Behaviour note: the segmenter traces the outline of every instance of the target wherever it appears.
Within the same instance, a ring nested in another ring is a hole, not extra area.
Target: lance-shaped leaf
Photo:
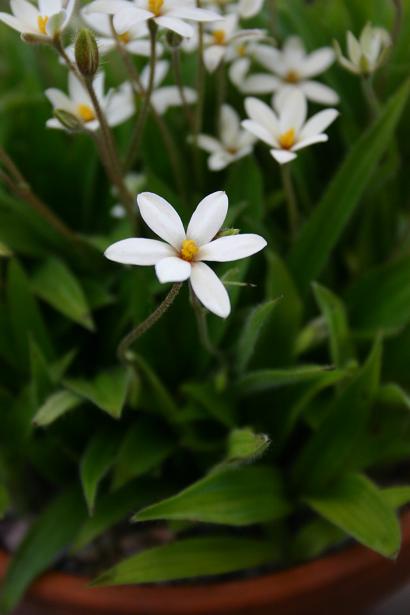
[[[253,540],[249,538],[221,537],[194,538],[182,540],[166,545],[147,550],[124,560],[98,577],[94,582],[93,586],[110,585],[122,585],[138,583],[150,583],[229,573],[255,567],[267,562],[276,560],[277,555],[273,546],[267,541]]]
[[[306,498],[306,503],[316,512],[366,546],[387,557],[395,557],[400,547],[400,528],[397,517],[393,509],[388,503],[382,491],[364,476],[356,474],[351,474],[341,478],[317,495]]]
[[[249,315],[244,325],[239,338],[236,351],[237,361],[237,370],[242,373],[246,368],[255,350],[256,345],[265,325],[268,321],[277,301],[278,300],[272,300],[263,303],[253,309]]]
[[[329,366],[315,365],[303,365],[301,366],[279,369],[264,369],[252,371],[245,374],[238,380],[238,390],[239,394],[244,396],[263,391],[301,383],[316,379],[321,377],[325,371],[330,370]]]
[[[213,473],[193,484],[176,495],[144,509],[134,516],[134,520],[139,521],[156,520],[160,519],[187,520],[240,526],[271,521],[281,517],[289,512],[289,505],[284,495],[282,482],[279,475],[273,468],[254,466],[239,468]]]
[[[38,426],[44,427],[49,425],[69,411],[82,403],[82,399],[69,391],[61,390],[49,396],[44,403],[39,409],[33,419],[33,423]]]
[[[295,279],[301,290],[306,291],[310,283],[319,276],[328,261],[330,254],[355,211],[365,190],[374,174],[376,167],[389,146],[396,127],[400,118],[408,97],[410,84],[407,80],[385,105],[377,119],[352,147],[313,213],[302,229],[291,253],[289,263]]]
[[[331,358],[336,367],[343,367],[351,359],[353,354],[351,341],[346,312],[343,304],[335,294],[326,288],[318,284],[314,284],[313,287],[315,296],[327,325],[329,336]]]

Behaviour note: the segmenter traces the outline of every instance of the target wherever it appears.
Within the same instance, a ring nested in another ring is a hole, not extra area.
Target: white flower
[[[196,7],[193,0],[95,0],[84,8],[84,13],[103,13],[115,16],[113,21],[116,32],[121,35],[137,24],[152,19],[159,27],[174,31],[183,37],[191,37],[195,30],[185,20],[200,22],[214,21],[220,17],[216,13]]]
[[[11,0],[10,4],[12,15],[0,11],[0,20],[12,28],[24,35],[30,35],[34,36],[38,39],[50,40],[58,34],[63,31],[71,19],[75,5],[75,0],[42,0],[38,0],[38,7],[26,0]]]
[[[247,41],[260,39],[264,36],[264,32],[259,29],[251,29],[243,30],[239,29],[238,15],[232,14],[225,17],[212,25],[205,34],[204,39],[205,44],[204,59],[205,66],[209,72],[213,72],[220,65],[223,60],[228,62],[233,60],[237,55],[239,47]]]
[[[93,13],[89,14],[83,12],[82,17],[85,22],[97,35],[98,47],[100,54],[104,54],[116,48],[116,42],[111,29],[110,20],[109,16],[99,13]],[[150,57],[150,45],[148,28],[145,22],[137,24],[118,36],[119,42],[126,48],[129,53],[145,57]],[[163,46],[160,42],[156,41],[156,57],[162,56],[163,51]]]
[[[228,72],[230,80],[238,89],[241,93],[256,94],[265,94],[273,92],[277,86],[277,77],[264,73],[249,74],[252,63],[258,56],[271,49],[271,47],[262,43],[251,40],[239,43],[231,48],[232,62]]]
[[[369,75],[377,70],[383,63],[387,53],[392,43],[390,35],[384,28],[378,27],[373,27],[369,22],[363,29],[358,41],[351,31],[347,32],[347,50],[348,58],[343,56],[339,44],[335,41],[336,51],[339,63],[346,69],[355,74]]]
[[[263,66],[274,74],[266,75],[266,90],[262,92],[262,84],[263,74],[258,76],[258,91],[252,91],[248,88],[247,93],[266,93],[274,92],[276,96],[275,103],[284,91],[299,90],[311,101],[326,105],[332,105],[338,103],[339,97],[337,93],[329,87],[312,79],[326,70],[334,62],[335,52],[329,47],[323,47],[307,55],[302,41],[298,36],[292,36],[287,39],[281,51],[273,47],[265,46],[255,52],[255,58]]]
[[[264,0],[239,0],[239,2],[232,2],[229,0],[207,0],[206,4],[217,7],[218,9],[228,13],[237,13],[240,17],[245,19],[250,18],[258,14],[262,8]]]
[[[59,89],[53,88],[46,90],[45,94],[53,106],[53,109],[63,110],[73,115],[82,123],[85,130],[95,131],[100,127],[93,104],[88,93],[82,83],[70,72],[68,79],[68,96]],[[110,90],[106,96],[104,92],[104,73],[100,72],[95,78],[93,84],[97,98],[110,126],[115,126],[129,119],[133,114],[135,109],[134,100],[131,84],[125,83],[115,90]],[[65,128],[55,117],[47,121],[47,126],[51,128]]]
[[[339,112],[335,109],[326,109],[316,114],[306,121],[307,105],[305,96],[299,91],[295,90],[282,97],[281,104],[277,115],[271,107],[259,100],[253,97],[245,99],[245,107],[250,119],[242,121],[242,125],[253,134],[273,148],[270,153],[280,165],[295,159],[299,150],[313,144],[328,141],[328,136],[323,132],[336,118]]]
[[[209,170],[218,171],[237,160],[246,156],[252,152],[253,146],[256,139],[251,133],[241,129],[239,116],[231,106],[224,104],[222,107],[219,124],[219,140],[211,136],[203,134],[199,135],[197,141],[198,146],[210,154],[208,161]]]
[[[154,88],[151,97],[151,103],[157,112],[162,115],[171,107],[184,105],[178,87],[172,85],[159,87],[167,75],[169,68],[169,62],[165,60],[156,62],[154,76]],[[191,104],[195,103],[197,99],[197,94],[192,88],[185,86],[183,88],[186,103]],[[140,77],[140,82],[144,92],[148,88],[150,69],[148,64],[142,71]]]
[[[252,234],[234,235],[214,239],[226,218],[228,207],[228,198],[224,192],[219,191],[205,197],[198,205],[191,218],[186,231],[178,214],[169,202],[157,195],[149,192],[141,193],[137,199],[140,212],[144,221],[163,241],[141,238],[129,238],[115,243],[107,248],[105,255],[110,260],[125,264],[146,266],[154,265],[160,283],[181,282],[189,279],[193,291],[201,303],[210,311],[223,318],[230,314],[230,303],[229,296],[223,284],[214,272],[204,261],[226,262],[245,258],[263,249],[266,245],[266,241],[258,235]]]

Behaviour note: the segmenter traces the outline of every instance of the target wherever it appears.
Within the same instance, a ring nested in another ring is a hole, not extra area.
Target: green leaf
[[[316,512],[366,546],[386,557],[395,557],[400,547],[400,528],[397,517],[392,508],[387,502],[383,494],[373,483],[363,476],[355,474],[351,474],[342,478],[321,493],[305,499],[306,503]]]
[[[146,473],[160,465],[170,454],[175,449],[175,439],[154,421],[148,417],[142,417],[137,420],[137,422],[128,429],[119,450],[115,465],[113,482],[114,488],[120,487],[128,481],[136,477]]]
[[[119,434],[110,430],[99,431],[92,437],[87,446],[81,461],[80,470],[81,481],[90,516],[93,514],[98,487],[101,481],[115,463],[119,444]]]
[[[332,360],[336,367],[344,367],[353,355],[350,335],[347,318],[344,306],[338,297],[333,292],[318,284],[314,284],[313,287],[315,296],[318,304],[326,321],[329,333],[330,347],[330,352]]]
[[[1,484],[0,485],[0,519],[2,518],[7,511],[9,507],[10,501],[8,492],[5,486]]]
[[[62,551],[73,539],[83,521],[85,514],[80,491],[69,488],[57,496],[34,523],[15,553],[8,568],[2,589],[0,603],[0,611],[7,613],[13,610],[29,585],[37,576],[49,568],[56,560]]]
[[[270,444],[270,440],[268,435],[261,433],[256,433],[250,428],[237,428],[230,432],[228,438],[228,450],[225,462],[232,463],[249,462],[259,457],[266,451]]]
[[[182,392],[197,405],[204,409],[207,415],[217,420],[228,427],[232,427],[235,423],[234,410],[232,402],[216,390],[216,385],[212,382],[186,382],[181,388]]]
[[[217,523],[238,526],[248,525],[273,520],[281,517],[289,512],[289,505],[284,496],[282,485],[279,475],[273,469],[266,467],[253,466],[231,469],[211,474],[188,487],[176,495],[146,508],[135,515],[134,520],[141,521],[165,519],[180,520],[191,520],[210,523]]]
[[[89,381],[82,379],[66,379],[63,383],[70,391],[91,402],[114,418],[117,419],[121,417],[122,411],[126,400],[130,382],[130,374],[126,368],[118,367],[101,372],[96,376],[94,380]]]
[[[38,426],[44,427],[49,425],[55,421],[68,411],[76,407],[82,403],[82,399],[69,391],[61,390],[49,396],[44,403],[39,409],[33,419],[33,422]]]
[[[391,263],[385,264],[361,277],[348,293],[347,300],[351,316],[352,325],[362,333],[372,334],[380,330],[393,331],[406,325],[410,320],[410,257],[407,256]]]
[[[291,253],[289,263],[295,279],[302,291],[306,291],[311,281],[318,277],[328,262],[330,254],[355,211],[371,179],[380,160],[390,145],[392,137],[407,100],[409,91],[409,81],[406,81],[386,104],[377,119],[352,147],[310,218],[302,229]]]
[[[296,561],[304,560],[308,560],[316,558],[336,544],[341,542],[346,536],[344,532],[331,523],[321,518],[317,518],[303,526],[296,534],[292,540],[290,547],[292,559]]]
[[[172,421],[178,417],[178,409],[171,395],[145,360],[139,355],[134,355],[135,360],[147,383],[158,405],[158,410],[164,417],[169,419]]]
[[[226,190],[229,195],[231,205],[245,203],[252,216],[258,221],[262,218],[264,211],[264,199],[263,178],[260,170],[256,162],[250,155],[235,163],[230,169],[226,184]],[[242,180],[246,177],[246,181]]]
[[[64,263],[55,258],[50,258],[37,271],[32,279],[32,288],[37,295],[57,310],[75,322],[80,324],[89,330],[93,330],[94,326],[88,305],[83,291],[76,278]]]
[[[365,428],[369,416],[371,405],[378,388],[381,365],[381,342],[377,340],[365,364],[343,391],[332,403],[325,418],[297,457],[293,471],[294,477],[298,483],[302,485],[305,493],[313,492],[332,480],[342,471],[353,448],[358,438]]]
[[[263,391],[296,384],[312,380],[321,377],[325,371],[330,369],[329,366],[313,365],[303,365],[301,366],[279,369],[262,369],[247,373],[240,378],[237,383],[239,394],[243,395],[247,395]]]
[[[380,386],[377,396],[377,401],[383,404],[395,406],[402,406],[408,410],[410,410],[410,397],[408,393],[401,387],[395,383],[388,383]]]
[[[408,504],[410,501],[410,486],[404,485],[399,486],[391,487],[382,490],[382,494],[388,504],[394,509],[396,509]]]
[[[225,537],[207,537],[186,539],[144,551],[124,560],[98,577],[94,582],[93,586],[110,585],[122,585],[138,583],[150,583],[222,574],[246,569],[250,569],[275,559],[275,550],[269,542],[243,538]]]
[[[272,300],[261,304],[253,309],[249,315],[246,321],[239,337],[236,354],[237,356],[237,369],[240,373],[245,370],[254,352],[256,345],[264,327],[268,321],[273,309],[277,302],[277,300]]]

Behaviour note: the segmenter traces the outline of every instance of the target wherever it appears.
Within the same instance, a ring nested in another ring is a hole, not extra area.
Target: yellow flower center
[[[48,16],[42,17],[43,16],[38,16],[37,21],[39,30],[41,34],[46,35],[47,33],[46,28],[49,17]]]
[[[281,134],[279,138],[279,142],[282,149],[290,150],[292,147],[295,143],[295,130],[292,128],[287,131]]]
[[[148,0],[148,10],[152,12],[156,17],[160,16],[162,7],[163,7],[164,1],[165,0]]]
[[[125,32],[122,34],[118,35],[118,40],[122,43],[126,45],[127,44],[130,42],[130,36],[129,32]]]
[[[180,253],[181,258],[186,261],[191,262],[199,252],[199,249],[195,241],[186,239],[182,243]]]
[[[93,121],[96,117],[94,110],[88,105],[84,104],[80,104],[77,106],[77,110],[78,114],[84,122],[88,122]]]
[[[299,73],[295,70],[289,70],[285,77],[285,81],[292,84],[298,83],[300,81],[300,77]]]
[[[226,150],[229,154],[234,155],[238,152],[238,148],[233,146],[229,146],[231,147],[227,147]]]
[[[216,30],[213,32],[213,36],[214,44],[219,45],[224,45],[226,40],[226,35],[224,30]]]
[[[236,50],[238,55],[241,57],[244,57],[246,54],[246,47],[243,43],[242,45],[237,46]]]

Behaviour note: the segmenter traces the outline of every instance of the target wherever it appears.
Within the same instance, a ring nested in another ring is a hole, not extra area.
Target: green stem
[[[192,115],[191,110],[188,103],[186,99],[182,78],[181,72],[180,51],[179,47],[172,47],[172,63],[175,79],[176,84],[181,98],[183,108],[190,131],[193,133],[195,129],[194,119]]]
[[[275,36],[277,23],[277,5],[276,0],[269,0],[269,8],[270,28],[273,36]]]
[[[379,115],[380,109],[380,104],[374,89],[372,76],[368,75],[362,76],[362,86],[363,92],[367,102],[372,119],[375,119]]]
[[[403,5],[402,0],[392,0],[395,10],[395,15],[392,32],[392,38],[394,42],[397,42],[400,33],[403,17]]]
[[[150,38],[150,67],[149,80],[141,110],[139,115],[126,159],[125,165],[126,169],[131,169],[135,159],[138,154],[148,113],[150,108],[151,98],[154,86],[155,71],[156,63],[156,35],[158,27],[156,23],[152,19],[148,21],[148,26]]]
[[[298,230],[299,220],[299,214],[296,197],[292,181],[290,165],[288,164],[280,165],[283,185],[286,201],[288,216],[289,226],[292,239],[294,239]]]
[[[216,116],[218,119],[221,117],[221,113],[222,107],[225,101],[226,95],[226,84],[225,65],[223,59],[217,70],[216,81],[217,90],[216,105]]]
[[[121,363],[125,365],[129,364],[131,361],[128,352],[131,346],[159,320],[171,306],[178,294],[182,286],[182,282],[178,282],[173,284],[169,292],[161,303],[146,319],[125,336],[119,345],[117,351],[117,355]]]

